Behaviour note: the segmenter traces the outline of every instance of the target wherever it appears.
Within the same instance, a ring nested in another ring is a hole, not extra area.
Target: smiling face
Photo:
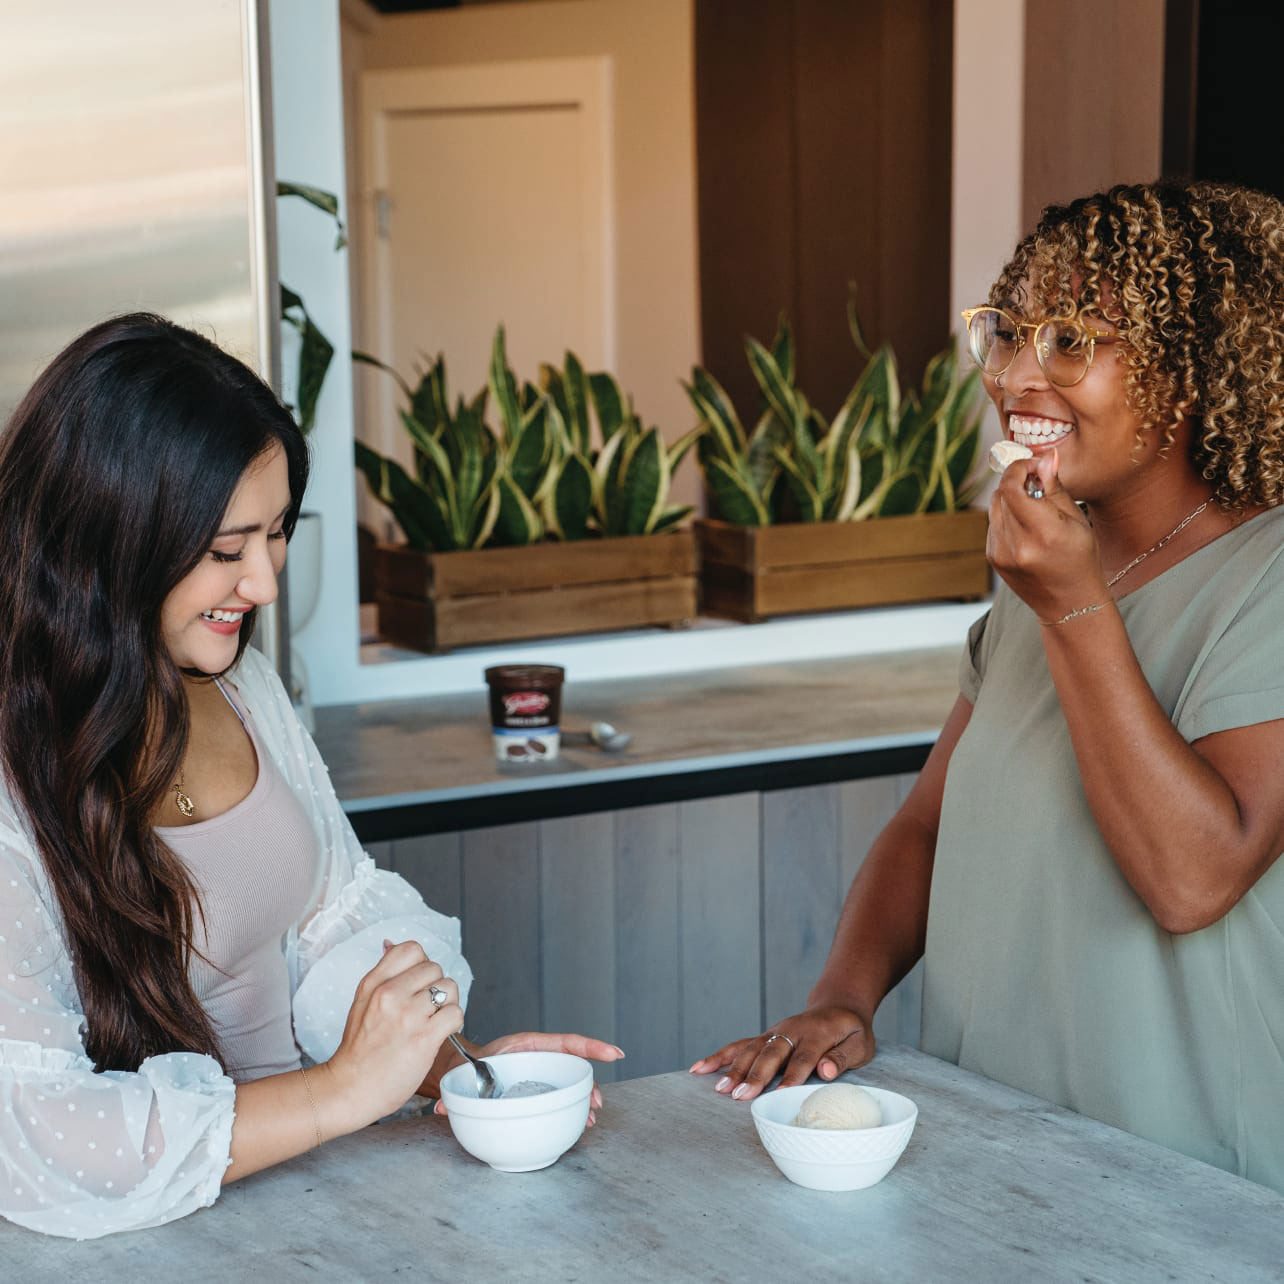
[[[219,674],[235,660],[243,615],[250,609],[270,603],[277,597],[277,579],[286,559],[286,542],[282,524],[291,503],[286,457],[278,445],[253,464],[241,478],[211,546],[198,565],[175,586],[162,606],[161,623],[164,644],[179,668]]]
[[[1101,501],[1133,491],[1151,481],[1156,470],[1167,472],[1189,458],[1185,442],[1178,442],[1166,457],[1160,455],[1160,433],[1142,430],[1142,423],[1128,402],[1121,343],[1098,340],[1091,365],[1078,383],[1065,387],[1052,382],[1037,361],[1033,331],[1026,331],[1027,340],[999,380],[983,374],[984,385],[999,411],[1006,439],[1028,446],[1036,456],[1056,450],[1061,481],[1077,500]],[[1093,314],[1084,318],[1085,323],[1113,336],[1115,328],[1106,315]],[[1047,318],[1044,314],[1020,316],[1018,320],[1036,323]]]

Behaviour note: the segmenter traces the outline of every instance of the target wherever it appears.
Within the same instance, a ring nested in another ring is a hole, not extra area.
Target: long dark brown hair
[[[0,441],[0,631],[0,759],[7,786],[26,821],[57,899],[86,1021],[85,1047],[97,1069],[135,1070],[147,1056],[180,1050],[217,1054],[219,1040],[188,979],[198,894],[182,863],[155,834],[151,822],[181,766],[190,725],[183,678],[162,641],[161,610],[167,596],[207,553],[243,473],[277,444],[286,452],[292,503],[284,524],[288,536],[295,524],[308,472],[307,447],[291,416],[257,375],[207,339],[156,315],[132,314],[106,321],[77,338],[45,369],[13,414]],[[238,660],[254,625],[247,614],[237,653]]]

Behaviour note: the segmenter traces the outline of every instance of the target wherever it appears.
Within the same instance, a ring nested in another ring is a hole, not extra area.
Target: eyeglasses
[[[996,378],[1006,372],[1025,343],[1025,331],[1034,330],[1034,349],[1040,367],[1051,382],[1059,386],[1073,386],[1083,379],[1092,363],[1096,343],[1117,341],[1118,334],[1083,324],[1081,311],[1075,317],[1045,320],[1039,323],[1019,322],[1003,309],[982,306],[965,310],[961,314],[967,325],[971,356],[984,373]]]

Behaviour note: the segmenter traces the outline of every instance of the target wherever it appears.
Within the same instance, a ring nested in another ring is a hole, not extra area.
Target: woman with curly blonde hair
[[[782,1070],[784,1084],[831,1077],[873,1056],[873,1011],[922,954],[924,958],[924,1050],[1284,1191],[1284,836],[1284,206],[1259,192],[1201,182],[1124,186],[1048,210],[999,276],[987,306],[967,310],[969,343],[1008,438],[1031,453],[1007,467],[991,503],[988,554],[1001,579],[992,608],[971,630],[961,669],[961,695],[909,798],[875,843],[849,893],[829,958],[805,1010],[696,1064],[699,1074],[726,1068],[717,1088],[747,1101]]]

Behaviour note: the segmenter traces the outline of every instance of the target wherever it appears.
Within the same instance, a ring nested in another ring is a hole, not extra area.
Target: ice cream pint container
[[[488,684],[494,752],[497,762],[525,764],[553,761],[560,755],[560,710],[564,668],[552,665],[501,665],[488,668],[484,672]]]

